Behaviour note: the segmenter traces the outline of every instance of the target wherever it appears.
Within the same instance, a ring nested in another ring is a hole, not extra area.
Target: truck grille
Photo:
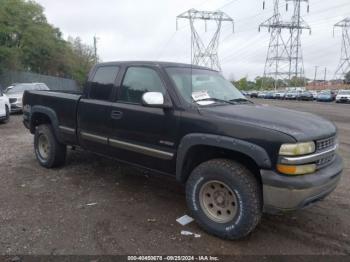
[[[335,158],[335,154],[333,154],[329,156],[319,160],[316,162],[317,168],[318,169],[320,169],[327,166],[332,163]]]
[[[316,142],[316,147],[318,152],[320,152],[331,149],[332,148],[336,145],[336,137],[334,136],[329,138],[320,140]],[[334,161],[335,157],[335,150],[333,153],[321,159],[316,162],[317,168],[318,169],[320,169],[329,165]]]
[[[18,100],[15,98],[10,98],[9,101],[10,103],[14,103]]]
[[[316,143],[316,147],[317,151],[322,151],[335,146],[336,142],[336,137],[334,136],[326,139],[320,140],[319,139]]]

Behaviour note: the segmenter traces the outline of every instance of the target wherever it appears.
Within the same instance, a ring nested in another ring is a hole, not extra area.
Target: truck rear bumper
[[[343,167],[342,166],[342,159],[337,155],[336,158],[331,165],[318,171],[314,174],[294,177],[281,175],[271,170],[261,170],[263,185],[264,211],[270,213],[274,213],[286,211],[291,211],[304,208],[318,201],[323,199],[333,191],[337,186],[340,180]]]

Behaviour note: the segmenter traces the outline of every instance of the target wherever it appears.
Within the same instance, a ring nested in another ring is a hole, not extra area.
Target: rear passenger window
[[[119,71],[119,67],[115,66],[106,66],[98,68],[93,78],[90,88],[89,98],[91,99],[102,100],[109,100],[117,75]]]
[[[135,104],[141,104],[143,94],[147,92],[160,92],[164,94],[164,88],[161,80],[159,76],[156,71],[150,68],[140,67],[130,67],[127,71],[125,75],[119,100],[123,102]]]

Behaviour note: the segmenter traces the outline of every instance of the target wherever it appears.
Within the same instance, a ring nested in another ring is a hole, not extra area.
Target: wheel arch
[[[266,151],[260,146],[242,140],[229,137],[203,134],[191,134],[184,137],[181,141],[177,155],[176,166],[176,179],[180,182],[185,183],[187,180],[192,170],[201,163],[216,158],[226,158],[238,161],[243,164],[255,174],[261,182],[260,169],[265,168],[271,168],[271,161]]]
[[[47,107],[41,106],[33,106],[31,110],[30,123],[30,132],[35,134],[35,130],[37,126],[44,124],[50,124],[52,127],[55,135],[58,140],[60,140],[60,138],[58,130],[59,125],[58,123],[58,119],[56,114],[55,111]]]

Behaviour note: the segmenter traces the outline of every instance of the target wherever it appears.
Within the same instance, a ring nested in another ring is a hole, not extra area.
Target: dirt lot
[[[345,160],[345,171],[341,184],[333,194],[322,202],[308,209],[294,213],[280,216],[264,215],[261,223],[252,235],[241,241],[224,241],[206,234],[194,222],[185,228],[177,224],[175,219],[186,213],[186,205],[182,187],[172,180],[143,174],[136,170],[120,166],[115,161],[98,157],[90,153],[78,151],[69,151],[66,167],[55,170],[47,170],[40,167],[34,157],[32,144],[33,138],[21,124],[21,116],[15,115],[7,125],[0,125],[0,254],[88,254],[92,255],[109,254],[238,254],[350,254],[350,105],[343,105],[259,100],[258,103],[267,103],[309,112],[317,113],[335,122],[339,129],[341,146],[339,151]],[[202,238],[197,238],[181,236],[181,230],[188,230],[201,234]]]

